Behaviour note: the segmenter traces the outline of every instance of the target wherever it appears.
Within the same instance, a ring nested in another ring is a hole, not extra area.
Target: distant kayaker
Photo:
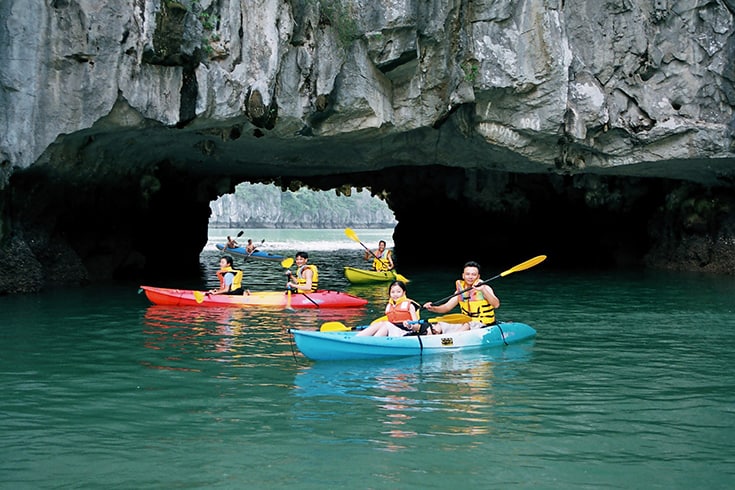
[[[208,291],[208,294],[213,295],[225,294],[226,295],[235,295],[250,294],[249,291],[245,291],[242,286],[243,271],[238,269],[233,269],[233,258],[227,255],[220,258],[220,269],[216,272],[221,286],[217,289],[212,289]]]
[[[312,264],[307,264],[308,260],[308,253],[299,251],[295,255],[295,263],[297,267],[296,277],[291,274],[290,270],[286,272],[288,277],[288,281],[286,285],[287,289],[295,290],[302,293],[316,292],[318,288],[318,268]]]
[[[227,236],[227,243],[225,248],[228,249],[233,249],[239,247],[239,245],[237,241],[229,236]]]
[[[386,242],[380,239],[377,251],[373,251],[366,249],[364,256],[365,260],[373,260],[372,268],[376,271],[386,271],[393,270],[395,267],[392,257],[392,253],[390,249],[386,249]]]
[[[416,302],[410,299],[406,296],[407,292],[406,284],[400,281],[393,281],[389,287],[389,300],[385,309],[387,320],[375,322],[365,329],[358,332],[356,336],[388,336],[395,337],[404,336],[419,331],[421,325],[408,323],[419,319],[419,315],[415,306]]]
[[[447,302],[441,305],[435,306],[430,302],[424,304],[423,308],[429,311],[437,313],[446,313],[452,310],[455,306],[459,305],[462,314],[469,316],[473,319],[467,323],[459,324],[440,322],[433,324],[433,328],[436,333],[447,333],[486,327],[496,323],[495,311],[500,305],[500,301],[490,286],[486,284],[477,285],[481,282],[480,273],[480,265],[476,262],[470,261],[464,264],[462,279],[456,281],[456,295],[452,296]]]
[[[252,242],[252,239],[248,239],[248,241],[246,247],[246,252],[250,255],[257,250],[255,246]]]

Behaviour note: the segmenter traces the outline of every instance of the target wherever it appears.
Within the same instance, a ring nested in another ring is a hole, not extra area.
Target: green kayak
[[[397,280],[404,282],[408,282],[408,279],[392,270],[390,271],[378,271],[361,269],[350,267],[344,267],[344,273],[347,280],[353,284],[362,284],[375,283],[390,282]]]

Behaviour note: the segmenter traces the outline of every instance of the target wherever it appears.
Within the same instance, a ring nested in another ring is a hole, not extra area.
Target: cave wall
[[[643,0],[597,3],[578,0],[469,1],[259,0],[52,0],[6,0],[0,4],[0,280],[0,293],[34,291],[49,285],[85,284],[114,277],[139,277],[175,263],[182,273],[195,270],[206,235],[209,202],[244,181],[330,189],[365,187],[386,199],[399,220],[394,242],[407,261],[424,262],[427,236],[457,240],[458,229],[481,239],[461,240],[465,255],[495,257],[507,265],[509,253],[552,253],[560,266],[575,266],[581,255],[601,266],[637,265],[733,274],[733,188],[735,184],[735,44],[732,0]],[[153,244],[166,243],[176,236],[177,248],[167,251]]]

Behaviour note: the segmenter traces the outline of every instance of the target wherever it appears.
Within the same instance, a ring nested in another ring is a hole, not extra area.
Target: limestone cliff
[[[167,267],[163,259],[196,268],[206,232],[209,202],[243,181],[273,183],[285,188],[348,189],[361,186],[386,199],[399,222],[394,239],[402,257],[417,264],[427,258],[426,237],[451,237],[461,252],[450,260],[470,258],[507,264],[532,252],[548,253],[559,266],[580,264],[581,254],[596,265],[632,264],[727,273],[735,273],[735,121],[734,0],[448,0],[3,0],[0,9],[0,292],[36,290],[48,284],[76,284],[120,274],[135,276]],[[173,256],[149,245],[173,233],[183,238]]]
[[[343,229],[348,227],[365,228],[380,228],[391,229],[395,227],[396,223],[393,213],[381,199],[372,196],[367,192],[353,192],[350,197],[329,192],[318,192],[302,189],[295,192],[283,192],[271,185],[253,184],[244,183],[237,186],[234,193],[222,196],[210,204],[211,214],[209,221],[210,227],[227,228],[295,228],[318,229],[322,228]]]

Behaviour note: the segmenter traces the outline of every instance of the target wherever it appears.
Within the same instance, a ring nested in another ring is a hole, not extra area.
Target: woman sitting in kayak
[[[220,268],[217,272],[217,275],[220,282],[220,287],[217,289],[210,289],[207,294],[212,295],[224,294],[225,295],[238,295],[249,294],[251,293],[242,287],[243,270],[233,268],[233,258],[227,255],[220,258]]]
[[[365,329],[358,332],[356,336],[389,336],[396,337],[414,333],[419,331],[421,325],[410,323],[419,319],[419,316],[415,306],[416,302],[407,298],[406,293],[406,284],[400,281],[393,281],[389,287],[389,294],[390,298],[385,309],[387,320],[375,322]]]

